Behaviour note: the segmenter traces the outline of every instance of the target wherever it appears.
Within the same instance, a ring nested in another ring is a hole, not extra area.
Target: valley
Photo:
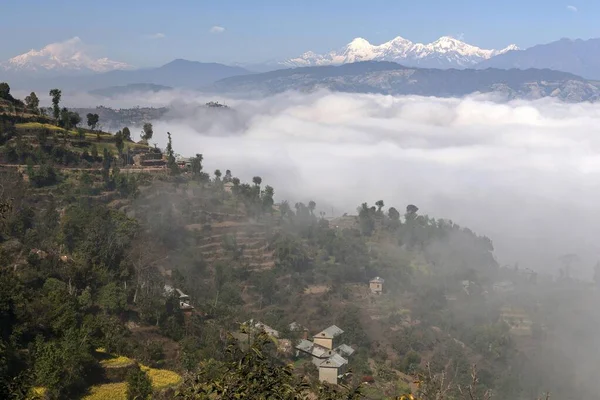
[[[467,388],[474,399],[486,399],[492,392],[499,398],[536,399],[548,392],[557,397],[593,398],[595,369],[588,363],[598,341],[591,328],[599,319],[592,306],[598,299],[597,283],[539,273],[534,280],[530,271],[497,263],[492,240],[450,221],[422,214],[406,193],[405,205],[370,200],[342,217],[328,217],[314,201],[275,200],[276,189],[258,176],[244,183],[229,169],[205,171],[203,154],[176,160],[177,138],[169,134],[166,149],[149,146],[152,127],[145,127],[143,140],[132,139],[122,126],[116,134],[73,126],[68,109],[58,121],[14,97],[5,96],[0,121],[1,178],[0,205],[1,368],[0,395],[19,393],[28,398],[125,399],[131,391],[156,398],[226,398],[227,393],[250,397],[260,392],[281,398],[358,399],[386,399],[412,395],[420,399],[463,398]],[[303,339],[319,346],[330,346],[318,336],[334,325],[332,339],[340,352],[318,361],[297,349]],[[345,359],[348,368],[325,379],[323,362],[338,362]],[[383,292],[374,294],[369,282],[377,277]]]

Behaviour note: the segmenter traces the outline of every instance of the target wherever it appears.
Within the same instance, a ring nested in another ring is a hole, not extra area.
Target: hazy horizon
[[[499,262],[556,274],[559,266],[557,257],[566,253],[578,253],[583,260],[574,275],[590,280],[592,267],[600,257],[593,240],[600,232],[600,218],[594,216],[595,200],[600,190],[594,179],[600,172],[600,142],[594,135],[600,125],[600,105],[588,103],[570,104],[550,99],[501,103],[488,96],[476,94],[465,99],[332,93],[325,91],[310,94],[290,93],[259,99],[220,98],[192,91],[170,91],[123,97],[119,100],[104,101],[102,105],[119,107],[146,106],[170,106],[169,121],[156,121],[154,141],[164,148],[167,131],[171,132],[175,151],[185,156],[204,154],[206,172],[228,169],[246,181],[259,174],[265,183],[274,186],[276,200],[303,201],[314,200],[327,215],[355,214],[355,208],[365,200],[371,204],[380,199],[401,210],[409,203],[417,204],[423,214],[451,220],[493,240]],[[199,107],[212,99],[231,106],[234,111],[208,110]],[[93,97],[84,95],[64,98],[67,105],[93,101]]]

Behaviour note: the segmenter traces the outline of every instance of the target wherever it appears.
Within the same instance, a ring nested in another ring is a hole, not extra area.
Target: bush
[[[145,371],[141,370],[137,364],[136,368],[132,369],[127,378],[127,400],[136,400],[147,399],[151,397],[152,391],[152,385],[150,379]]]
[[[28,168],[29,178],[33,186],[37,187],[41,187],[53,185],[59,182],[59,176],[53,166],[48,164],[42,164],[38,169]]]

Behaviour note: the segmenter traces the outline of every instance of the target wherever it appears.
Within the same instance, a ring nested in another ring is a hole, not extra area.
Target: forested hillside
[[[277,190],[257,176],[250,182],[241,182],[231,170],[204,171],[202,148],[191,160],[176,160],[177,133],[170,134],[166,150],[147,146],[153,127],[146,123],[142,140],[136,143],[127,127],[112,135],[96,130],[97,118],[88,116],[89,129],[82,129],[79,114],[59,107],[60,95],[54,92],[55,114],[44,115],[30,95],[25,102],[12,98],[7,84],[0,93],[0,292],[0,398],[96,399],[239,399],[382,399],[414,396],[421,399],[536,399],[548,392],[557,398],[594,398],[597,369],[590,354],[599,341],[593,333],[598,321],[593,307],[580,308],[597,300],[595,288],[567,277],[557,280],[517,267],[500,267],[494,256],[492,240],[448,220],[431,218],[410,202],[410,193],[392,205],[380,199],[366,199],[353,214],[331,219],[314,201],[276,200]],[[343,329],[342,341],[354,351],[338,386],[320,382],[316,365],[294,349],[305,330],[310,336],[333,324]],[[383,294],[372,294],[368,282],[377,276],[383,278]],[[247,324],[249,320],[259,321],[279,334]]]

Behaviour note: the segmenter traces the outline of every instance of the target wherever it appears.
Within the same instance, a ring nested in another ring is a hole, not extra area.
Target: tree
[[[419,208],[416,206],[412,204],[410,204],[406,207],[406,211],[405,216],[406,221],[413,221],[416,219]]]
[[[262,178],[258,176],[253,177],[253,180],[252,180],[255,185],[255,186],[259,187],[260,186],[262,182]]]
[[[378,200],[375,204],[377,207],[377,212],[380,213],[382,212],[382,208],[384,207],[384,201],[382,200]]]
[[[124,137],[122,131],[118,131],[115,135],[115,144],[117,148],[119,154],[119,158],[120,158],[124,147]]]
[[[127,299],[126,294],[120,286],[116,282],[111,282],[100,289],[98,295],[98,305],[107,313],[118,313],[124,310],[127,304]]]
[[[168,168],[170,169],[173,174],[178,174],[180,171],[175,159],[174,152],[172,145],[172,140],[170,132],[167,132],[168,139],[167,148],[166,146],[167,164]]]
[[[61,98],[62,93],[61,90],[57,89],[51,89],[49,93],[52,99],[53,109],[53,115],[55,120],[58,121],[61,115],[61,113],[59,105]]]
[[[76,112],[69,112],[69,123],[70,127],[75,128],[76,128],[79,123],[81,122],[81,118],[79,114]]]
[[[10,86],[5,82],[1,82],[0,85],[0,98],[6,100],[12,101],[13,98],[12,97],[10,94]]]
[[[316,207],[316,203],[314,201],[310,200],[308,204],[308,210],[309,210],[311,215],[314,215],[314,211]]]
[[[375,228],[374,211],[374,207],[370,208],[367,203],[363,203],[358,209],[359,215],[359,221],[361,233],[364,235],[369,236],[372,234]]]
[[[128,127],[124,127],[122,131],[123,140],[130,141],[131,141],[131,133],[129,128]]]
[[[31,92],[30,95],[25,98],[25,100],[27,107],[32,113],[37,114],[39,113],[39,100],[35,92]]]
[[[69,110],[65,107],[64,106],[60,112],[60,116],[59,125],[66,129],[66,130],[70,129],[71,125],[69,124],[71,123],[70,114]]]
[[[151,139],[153,136],[153,127],[151,123],[147,122],[143,124],[143,128],[141,136],[142,139],[147,141]]]
[[[267,185],[263,191],[262,196],[262,200],[263,210],[272,213],[273,211],[274,199],[273,201],[274,194],[274,190],[272,186]]]
[[[194,177],[197,178],[201,175],[203,167],[202,164],[203,159],[203,155],[201,154],[196,154],[196,155],[191,161],[191,171]]]
[[[93,131],[96,127],[99,121],[99,115],[94,113],[89,113],[86,115],[87,119],[87,124],[89,128]]]
[[[218,169],[216,169],[214,173],[215,177],[215,182],[220,182],[221,179],[220,179],[222,175],[221,171]]]
[[[151,397],[152,391],[152,387],[150,379],[145,371],[141,370],[141,368],[137,364],[129,373],[127,377],[127,400],[145,400]]]
[[[223,180],[225,184],[226,183],[231,182],[232,178],[232,175],[231,170],[227,169]]]
[[[396,208],[392,207],[388,210],[388,215],[391,220],[394,221],[398,221],[400,218],[400,214],[397,210]]]

